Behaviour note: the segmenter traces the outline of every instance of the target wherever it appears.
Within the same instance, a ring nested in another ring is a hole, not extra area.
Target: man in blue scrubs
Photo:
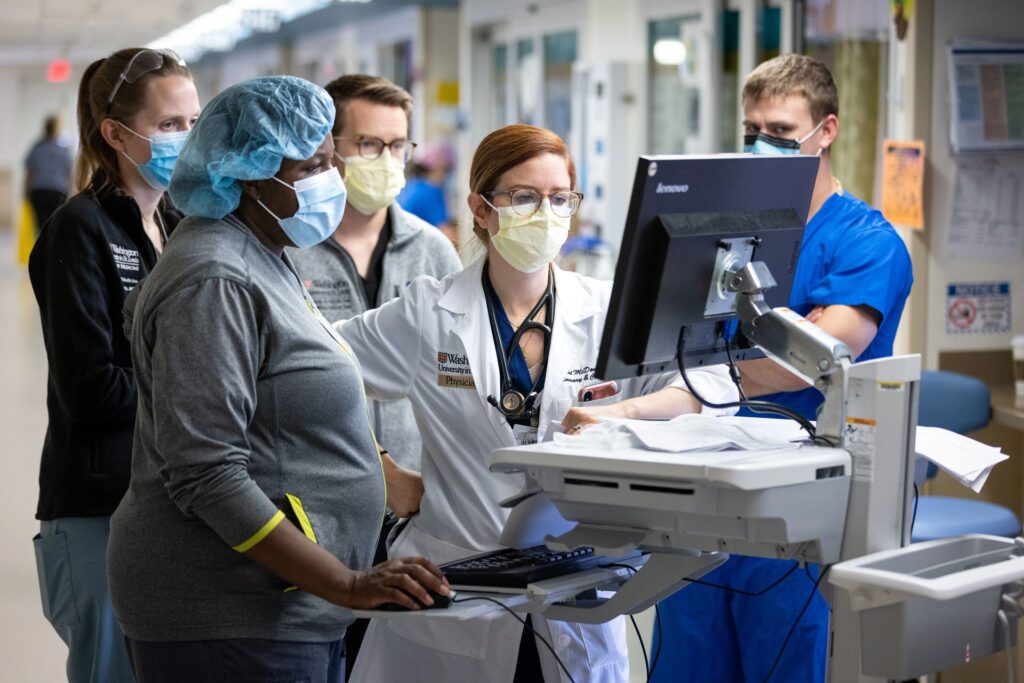
[[[789,306],[847,344],[858,361],[891,355],[898,323],[912,283],[911,260],[903,242],[881,213],[845,191],[831,171],[829,150],[839,132],[838,97],[832,76],[823,64],[805,55],[786,54],[761,64],[748,76],[743,93],[745,151],[757,154],[809,154],[821,157]],[[757,597],[703,585],[691,585],[661,603],[660,657],[652,681],[724,682],[737,681],[762,683],[768,675],[780,683],[817,683],[824,680],[830,608],[814,587],[817,568],[797,569],[773,589]],[[739,363],[747,395],[781,403],[814,420],[823,395],[768,358]],[[746,592],[758,592],[784,576],[795,562],[735,556],[702,580]],[[808,599],[812,599],[776,663],[786,637]]]

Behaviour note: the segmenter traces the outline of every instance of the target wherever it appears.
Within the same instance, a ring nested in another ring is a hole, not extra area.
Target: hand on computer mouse
[[[347,589],[347,598],[343,604],[352,608],[371,609],[385,603],[394,603],[410,609],[418,609],[423,605],[430,606],[434,604],[435,599],[431,594],[444,597],[450,596],[450,588],[441,571],[428,559],[420,557],[406,557],[392,560],[379,564],[364,572],[356,572]]]
[[[433,604],[428,605],[423,603],[419,604],[418,609],[443,609],[449,607],[453,601],[455,595],[454,591],[448,595],[443,595],[433,591],[429,591],[430,596],[433,600]],[[392,602],[380,604],[375,609],[387,611],[408,611],[407,607]]]

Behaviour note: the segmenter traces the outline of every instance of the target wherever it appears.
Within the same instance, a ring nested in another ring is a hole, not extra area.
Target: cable
[[[788,578],[800,564],[799,560],[795,562],[782,576],[758,591],[750,591],[696,579],[683,578],[688,583],[695,584],[752,597],[758,597],[775,588]],[[663,640],[660,612],[656,603],[655,608],[655,622],[658,634],[657,645],[647,671],[647,679],[649,682],[653,675],[660,656]],[[603,567],[618,567],[628,569],[635,574],[637,570],[632,566],[624,564],[612,563]],[[642,639],[640,639],[641,647],[644,651],[645,663],[647,662],[647,656]],[[824,573],[823,572],[813,586],[816,590]],[[801,616],[806,608],[806,604],[800,615]],[[639,630],[636,631],[639,639]]]
[[[730,337],[723,337],[728,361],[728,365],[730,376],[737,388],[741,400],[745,401],[749,400],[743,388],[741,373],[735,363],[731,353]]]
[[[631,621],[643,655],[646,675],[646,679],[649,683],[651,673],[650,664],[645,645],[634,615],[629,615],[630,621]]]
[[[918,486],[915,480],[913,483],[914,498],[912,512],[911,530],[911,534],[913,534],[913,529],[916,522],[916,515],[918,506],[919,492]]]
[[[655,623],[657,627],[657,646],[653,654],[650,668],[649,677],[653,677],[658,660],[660,656],[663,641],[662,630],[662,624],[658,604],[656,603],[654,607],[655,611]]]
[[[542,636],[538,634],[534,628],[526,623],[525,619],[521,618],[509,607],[496,599],[481,595],[452,600],[452,603],[460,603],[478,600],[482,600],[491,602],[499,606],[505,610],[524,626],[524,628],[529,630],[537,640],[544,644],[569,679],[570,683],[576,683],[574,678],[548,641]]]
[[[644,660],[646,676],[646,679],[649,683],[653,668],[650,662],[644,642],[638,626],[633,615],[628,615],[631,621],[641,648]],[[607,565],[602,565],[602,568],[611,567],[622,568],[630,571],[634,575],[639,571],[633,566],[621,563],[612,563]]]
[[[771,667],[762,682],[767,683],[771,678],[781,660],[783,654],[796,628],[812,601],[822,580],[831,567],[830,564],[823,569],[813,587],[808,597],[789,630],[779,650]]]
[[[758,591],[749,591],[742,589],[722,585],[697,579],[684,579],[686,582],[735,593],[751,597],[758,597],[775,588],[791,575],[799,565],[799,561],[794,561],[794,563],[783,575],[767,586]]]
[[[745,400],[723,403],[713,403],[708,401],[696,391],[689,380],[684,360],[685,336],[685,327],[681,328],[677,347],[676,358],[680,373],[688,390],[702,405],[712,408],[718,409],[742,407],[746,407],[753,411],[779,414],[794,420],[808,433],[811,438],[817,440],[815,428],[813,424],[803,416],[787,407],[773,402],[757,400]],[[821,437],[828,445],[833,445],[830,441]]]

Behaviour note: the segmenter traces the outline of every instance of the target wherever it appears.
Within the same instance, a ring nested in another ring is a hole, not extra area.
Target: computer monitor
[[[723,273],[753,260],[766,263],[778,285],[765,294],[770,306],[787,306],[818,166],[817,157],[793,156],[714,155],[710,156],[643,156],[639,159],[595,374],[605,380],[631,377],[675,369],[680,332],[684,333],[687,367],[726,362],[725,339],[735,327],[735,296],[725,291]],[[737,332],[732,343],[732,359],[748,359],[763,356]]]

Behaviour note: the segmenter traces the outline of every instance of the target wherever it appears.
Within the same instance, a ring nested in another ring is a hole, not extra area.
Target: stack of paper
[[[963,484],[976,492],[980,492],[994,466],[1009,458],[997,447],[989,446],[959,434],[940,428],[918,426],[916,434],[916,452],[918,456],[926,458],[948,473]]]
[[[694,451],[745,450],[760,450],[787,446],[796,441],[800,441],[808,436],[797,423],[787,420],[741,417],[715,417],[696,414],[686,414],[667,421],[610,419],[584,430],[578,435],[554,434],[554,440],[558,445],[585,448],[612,448],[637,447],[655,451],[678,453]]]

